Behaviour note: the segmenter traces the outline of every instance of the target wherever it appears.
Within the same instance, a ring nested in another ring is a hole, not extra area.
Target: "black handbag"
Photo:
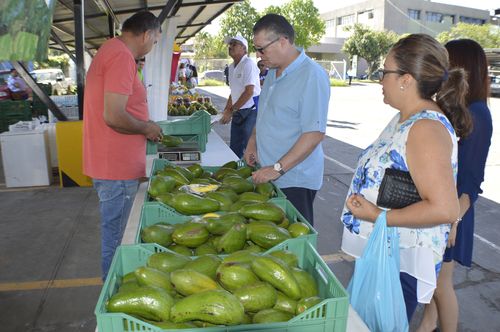
[[[393,209],[402,208],[422,200],[409,172],[389,168],[385,168],[385,173],[380,186],[377,201],[377,206]]]

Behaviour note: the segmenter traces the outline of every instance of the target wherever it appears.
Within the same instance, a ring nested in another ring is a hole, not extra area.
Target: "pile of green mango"
[[[252,167],[246,166],[238,167],[234,160],[223,165],[213,174],[203,169],[199,164],[183,167],[170,164],[165,166],[162,170],[158,170],[155,175],[151,178],[148,190],[149,198],[162,202],[172,207],[181,214],[190,215],[197,215],[219,211],[237,211],[247,202],[264,202],[277,195],[273,185],[269,183],[254,185],[250,177],[253,171]],[[202,197],[178,189],[187,184],[210,185],[216,185],[218,189],[214,192],[207,193]]]
[[[156,243],[173,251],[186,256],[197,256],[205,254],[229,254],[243,249],[255,252],[262,252],[273,247],[286,240],[310,233],[309,225],[301,222],[296,222],[289,225],[288,219],[283,220],[284,212],[274,204],[267,202],[263,203],[250,203],[241,208],[238,212],[231,212],[215,217],[208,216],[203,218],[195,218],[188,222],[173,224],[162,222],[141,229],[141,239],[143,243]]]
[[[287,321],[322,301],[319,295],[317,282],[309,272],[299,268],[298,258],[292,251],[278,250],[266,255],[258,254],[249,250],[241,250],[224,257],[208,254],[192,259],[174,252],[157,252],[148,257],[146,264],[123,276],[117,292],[106,302],[107,312],[119,312],[135,316],[161,328],[168,329],[247,324],[256,324]]]

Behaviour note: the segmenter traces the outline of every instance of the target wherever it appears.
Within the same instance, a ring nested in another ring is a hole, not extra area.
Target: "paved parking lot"
[[[334,87],[331,91],[326,137],[323,143],[325,154],[325,168],[324,183],[315,201],[315,227],[319,233],[318,248],[320,253],[343,284],[347,285],[353,270],[353,260],[340,251],[342,228],[339,218],[357,159],[360,151],[374,141],[396,112],[382,102],[381,87],[377,84],[355,84],[350,87]],[[459,331],[500,331],[500,248],[500,228],[498,223],[500,219],[500,98],[490,98],[490,106],[494,123],[494,131],[483,186],[484,193],[476,202],[476,223],[473,262],[472,268],[457,267],[454,280],[460,306],[460,314]],[[229,92],[228,87],[208,87],[203,89],[220,98],[219,102],[224,104]],[[216,130],[227,140],[229,139],[229,126],[216,126]],[[421,317],[421,307],[412,321],[411,329],[415,328]]]

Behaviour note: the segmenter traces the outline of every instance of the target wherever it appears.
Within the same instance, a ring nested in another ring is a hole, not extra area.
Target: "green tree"
[[[318,9],[314,5],[312,0],[292,0],[283,6],[282,14],[291,23],[294,28],[296,36],[295,37],[295,44],[306,49],[313,45],[317,45],[325,33],[326,26],[324,21],[320,18]]]
[[[249,0],[244,1],[232,6],[224,15],[221,21],[220,30],[218,36],[222,39],[229,36],[241,35],[249,41],[249,52],[253,49],[252,45],[253,33],[253,26],[259,17],[255,8],[251,6]]]
[[[227,50],[226,46],[223,41],[219,36],[214,36],[207,32],[201,32],[196,34],[194,42],[195,55],[195,59],[221,58],[227,58]]]
[[[351,36],[345,40],[342,50],[351,60],[353,55],[357,55],[365,59],[368,64],[367,74],[371,78],[373,74],[379,67],[383,56],[387,54],[390,48],[399,38],[397,34],[391,31],[375,31],[361,24],[354,24],[356,25],[345,27],[346,31],[352,32]]]
[[[474,40],[480,44],[484,48],[500,48],[500,28],[497,26],[489,24],[479,25],[460,22],[456,25],[451,28],[450,31],[441,32],[436,38],[436,39],[443,44],[449,41],[455,39],[465,38]]]

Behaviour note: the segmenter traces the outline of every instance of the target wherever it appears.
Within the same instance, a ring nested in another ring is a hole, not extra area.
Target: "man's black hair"
[[[148,11],[140,11],[130,17],[123,23],[122,27],[122,31],[132,32],[134,35],[138,35],[150,30],[156,31],[157,30],[161,32],[161,28],[159,19],[155,15]]]
[[[291,24],[287,21],[285,17],[277,14],[267,14],[258,20],[253,27],[253,31],[254,35],[263,30],[270,32],[276,35],[276,37],[283,37],[287,38],[292,45],[294,43],[295,33],[293,28]]]

